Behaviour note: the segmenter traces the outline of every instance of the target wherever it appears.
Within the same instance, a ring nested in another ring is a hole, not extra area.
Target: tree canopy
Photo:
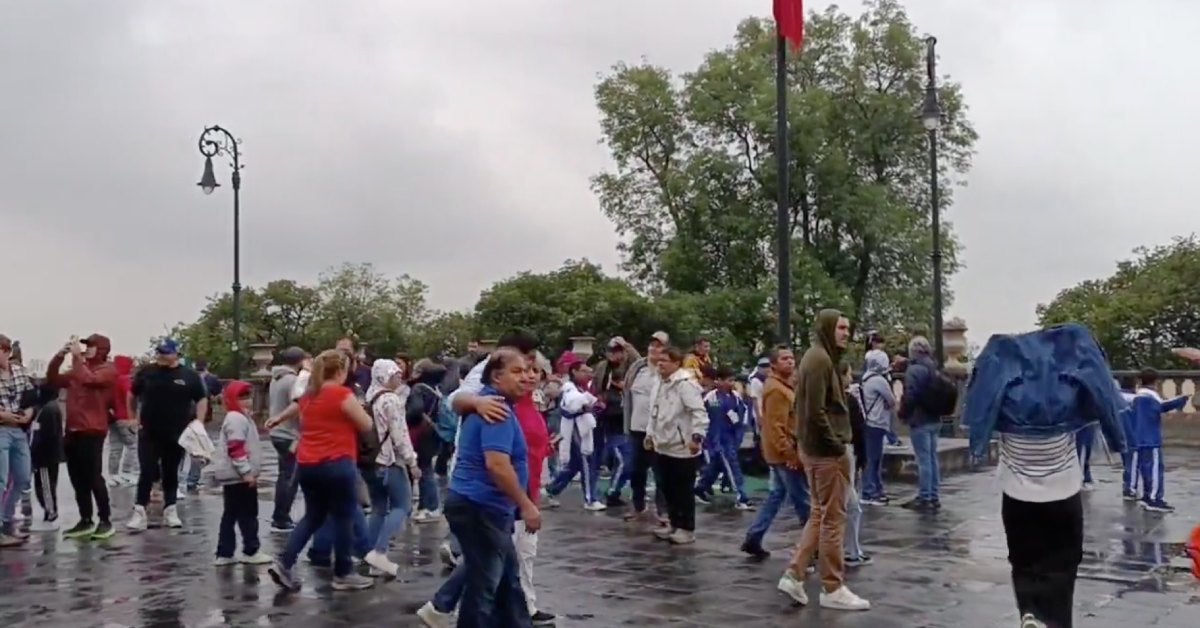
[[[807,17],[805,48],[789,62],[789,208],[792,219],[794,329],[803,335],[817,308],[836,305],[867,326],[888,327],[927,323],[932,317],[927,136],[916,115],[925,91],[924,41],[898,1],[872,0],[856,18],[833,6]],[[772,22],[751,17],[739,25],[732,45],[709,53],[697,69],[679,76],[651,63],[618,64],[595,87],[604,144],[610,149],[614,167],[592,179],[602,209],[622,237],[623,268],[641,290],[711,295],[728,289],[760,291],[765,305],[774,290],[773,235],[776,197],[774,52],[775,34]],[[946,116],[939,136],[943,210],[952,203],[952,189],[968,171],[976,134],[968,121],[959,84],[940,76],[940,97]],[[943,230],[946,276],[957,270],[957,242],[948,224]]]
[[[1200,275],[1200,241],[1193,235],[1174,239],[1170,244],[1150,248],[1141,247],[1134,250],[1135,259],[1118,262],[1116,273],[1107,278],[1088,280],[1062,291],[1050,303],[1037,306],[1038,325],[1047,326],[1069,322],[1078,322],[1090,328],[1116,368],[1134,369],[1149,366],[1161,368],[1166,365],[1184,365],[1170,350],[1175,347],[1200,346],[1200,293],[1196,288]]]

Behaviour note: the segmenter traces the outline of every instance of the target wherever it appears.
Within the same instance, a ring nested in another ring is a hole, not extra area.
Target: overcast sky
[[[205,124],[224,124],[244,139],[242,282],[254,286],[282,276],[310,282],[321,269],[345,261],[370,261],[389,274],[409,273],[429,283],[433,307],[468,308],[489,284],[524,269],[549,270],[568,258],[586,257],[616,270],[615,235],[588,188],[588,177],[607,166],[591,95],[596,76],[618,61],[645,58],[679,71],[694,69],[707,50],[727,45],[741,17],[770,14],[770,0],[504,0],[499,2],[250,1],[0,0],[0,231],[6,242],[1,332],[23,340],[29,358],[48,355],[71,333],[105,332],[122,352],[139,352],[166,324],[194,318],[209,294],[228,289],[232,279],[232,199],[225,162],[216,169],[225,187],[206,197],[195,186],[202,167],[196,139]],[[909,0],[913,22],[939,37],[940,67],[962,83],[980,139],[973,172],[949,215],[965,247],[966,269],[952,280],[958,299],[948,314],[965,317],[976,342],[992,332],[1022,330],[1034,322],[1034,306],[1082,279],[1106,275],[1136,245],[1162,243],[1196,228],[1191,192],[1199,134],[1190,48],[1200,4],[1176,0],[1148,0],[1136,6],[1114,0]],[[520,236],[538,234],[535,248]]]

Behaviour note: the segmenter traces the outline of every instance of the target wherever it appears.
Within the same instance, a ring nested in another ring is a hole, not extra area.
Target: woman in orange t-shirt
[[[353,513],[358,506],[356,497],[357,467],[357,434],[373,428],[373,422],[350,389],[343,385],[349,366],[347,355],[335,350],[328,350],[314,358],[307,390],[299,402],[301,416],[299,445],[296,452],[299,484],[305,500],[305,515],[290,534],[284,551],[268,571],[275,582],[286,590],[298,591],[302,583],[293,571],[298,555],[328,517],[334,521],[334,576],[332,585],[335,590],[351,590],[369,587],[373,581],[353,573],[351,554]]]

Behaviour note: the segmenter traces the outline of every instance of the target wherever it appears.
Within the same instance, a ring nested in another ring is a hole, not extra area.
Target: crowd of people
[[[937,450],[944,419],[956,410],[958,389],[937,364],[927,339],[912,337],[905,356],[888,356],[882,336],[869,333],[860,377],[854,378],[845,358],[851,339],[851,322],[836,310],[823,310],[814,323],[812,343],[799,359],[787,345],[772,348],[745,377],[714,359],[704,338],[685,353],[662,331],[652,335],[644,352],[617,336],[596,361],[567,351],[552,363],[538,351],[539,340],[521,332],[504,336],[490,353],[471,347],[465,359],[367,359],[349,337],[314,356],[297,346],[281,351],[267,387],[265,434],[279,461],[269,529],[288,537],[279,557],[264,553],[259,536],[258,489],[265,445],[252,411],[254,386],[244,381],[219,382],[204,370],[182,366],[176,342],[162,340],[152,362],[135,369],[131,358],[109,358],[112,343],[100,334],[68,340],[39,382],[24,370],[9,338],[0,336],[0,547],[20,545],[29,537],[17,524],[22,496],[31,484],[43,511],[42,529],[57,527],[57,473],[64,461],[81,518],[63,536],[104,540],[115,533],[107,489],[136,483],[135,505],[125,528],[132,533],[147,530],[153,489],[161,486],[164,526],[182,527],[177,502],[203,462],[221,488],[224,503],[213,564],[269,565],[270,577],[286,592],[302,589],[296,565],[306,546],[310,563],[331,568],[333,590],[359,590],[401,569],[389,556],[393,541],[409,523],[447,522],[450,534],[439,553],[452,572],[417,616],[429,627],[551,625],[556,617],[538,606],[533,576],[543,505],[553,508],[578,479],[585,511],[627,506],[624,521],[649,523],[654,537],[678,546],[696,542],[696,507],[728,491],[736,510],[756,511],[740,549],[759,561],[770,556],[762,543],[781,507],[788,502],[804,529],[777,588],[800,605],[809,604],[806,579],[818,572],[821,607],[865,611],[871,604],[846,587],[845,570],[872,562],[860,539],[863,507],[890,504],[881,473],[885,445],[898,443],[897,421],[907,424],[918,468],[918,492],[902,507],[934,514],[941,508]],[[1080,491],[1093,489],[1089,463],[1098,424],[1109,448],[1123,457],[1125,497],[1150,511],[1170,512],[1163,493],[1161,416],[1187,402],[1159,398],[1154,371],[1142,371],[1138,389],[1118,390],[1096,343],[1083,328],[1069,326],[1028,335],[993,337],[975,365],[962,414],[976,456],[986,456],[988,443],[998,440],[1003,513],[1017,598],[1025,626],[1071,626],[1070,600],[1083,547]],[[1069,394],[1032,414],[1033,382],[1015,375],[1031,358],[1046,359],[1047,334],[1067,335],[1077,353],[1052,365],[1076,374]],[[769,469],[770,489],[764,502],[755,505],[746,488],[739,455],[748,440]],[[225,411],[212,443],[203,427],[217,396]],[[303,517],[292,519],[297,494],[303,495]],[[894,395],[892,381],[903,372],[903,395]],[[368,577],[356,572],[356,561],[369,566]],[[107,482],[103,452],[109,441]]]

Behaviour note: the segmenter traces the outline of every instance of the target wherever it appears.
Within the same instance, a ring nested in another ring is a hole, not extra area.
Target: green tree
[[[895,0],[873,0],[856,19],[834,7],[808,16],[805,49],[789,63],[789,131],[793,268],[798,337],[802,337],[817,307],[837,303],[855,320],[874,326],[929,322],[931,316],[928,168],[926,135],[916,115],[924,93],[924,41]],[[678,77],[651,63],[619,64],[595,87],[604,141],[616,167],[592,179],[601,206],[622,237],[623,266],[638,287],[653,292],[707,293],[726,289],[772,291],[774,222],[777,172],[775,164],[774,27],[769,21],[751,18],[740,23],[732,46],[709,53],[696,70]],[[969,123],[958,83],[942,77],[939,92],[946,115],[940,137],[943,210],[951,205],[953,188],[968,170],[976,134]],[[947,278],[958,268],[954,232],[945,224],[943,245]]]
[[[1090,328],[1115,367],[1132,369],[1148,366],[1162,368],[1183,366],[1182,362],[1170,352],[1173,347],[1200,346],[1200,293],[1195,289],[1200,275],[1200,241],[1194,235],[1174,239],[1171,244],[1151,248],[1141,247],[1134,250],[1135,259],[1118,262],[1116,273],[1105,279],[1089,280],[1062,291],[1050,303],[1037,306],[1038,325],[1047,326],[1069,322],[1078,322]]]

